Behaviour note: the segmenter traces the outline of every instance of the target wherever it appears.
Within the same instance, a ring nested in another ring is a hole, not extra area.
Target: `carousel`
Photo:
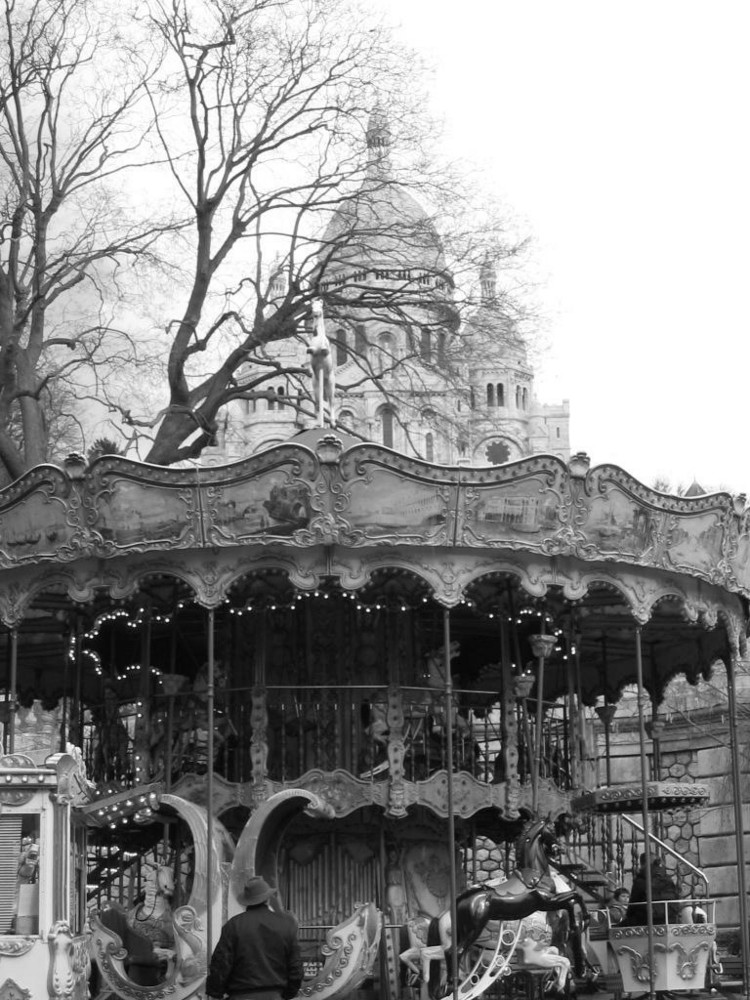
[[[208,957],[248,875],[261,874],[276,890],[276,904],[296,914],[307,974],[304,996],[473,997],[546,983],[562,994],[596,962],[628,993],[701,989],[721,918],[697,859],[670,843],[654,816],[702,808],[711,792],[702,782],[653,780],[644,704],[680,673],[693,681],[724,663],[731,701],[746,652],[750,533],[743,499],[722,493],[686,499],[655,493],[618,468],[540,456],[492,468],[437,467],[322,427],[231,466],[169,470],[114,457],[36,468],[0,494],[0,607],[4,690],[0,798],[1,864],[0,998],[201,998]],[[613,926],[607,904],[641,853],[691,867],[679,917],[659,923],[651,890],[641,925]],[[614,704],[628,684],[638,689],[641,780],[624,786],[603,781],[592,726],[593,708]],[[736,923],[747,926],[741,797],[735,809],[739,880]],[[560,912],[567,918],[570,944],[550,945]],[[732,780],[741,789],[736,732],[732,730]]]

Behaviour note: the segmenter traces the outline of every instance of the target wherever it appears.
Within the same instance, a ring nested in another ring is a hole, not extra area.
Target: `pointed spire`
[[[272,264],[271,273],[269,280],[268,293],[269,303],[283,298],[286,292],[286,281],[281,254],[277,253]]]
[[[485,259],[480,269],[480,277],[481,299],[482,304],[487,304],[496,300],[496,272],[488,254]]]
[[[391,134],[388,124],[387,116],[380,105],[376,105],[370,116],[366,133],[367,145],[371,162],[381,167],[387,167],[389,163],[391,140]]]

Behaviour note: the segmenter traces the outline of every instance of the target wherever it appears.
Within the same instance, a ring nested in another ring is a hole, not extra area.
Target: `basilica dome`
[[[330,221],[322,238],[321,261],[323,284],[336,283],[362,272],[362,279],[407,281],[442,290],[452,289],[452,280],[448,271],[441,239],[429,214],[392,174],[389,155],[390,136],[386,125],[374,116],[367,134],[370,159],[363,182],[351,196],[343,200]]]

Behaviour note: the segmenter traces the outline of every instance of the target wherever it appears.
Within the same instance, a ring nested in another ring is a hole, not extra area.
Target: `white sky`
[[[551,348],[537,376],[537,394],[544,402],[571,401],[571,449],[588,451],[594,464],[614,462],[648,484],[661,474],[675,486],[697,479],[705,488],[750,492],[750,461],[745,444],[746,394],[750,356],[746,303],[750,260],[750,137],[748,132],[750,5],[746,0],[467,0],[376,0],[402,27],[407,40],[435,64],[434,109],[445,115],[451,148],[486,167],[488,183],[523,221],[536,244],[536,257],[547,278],[543,294]]]

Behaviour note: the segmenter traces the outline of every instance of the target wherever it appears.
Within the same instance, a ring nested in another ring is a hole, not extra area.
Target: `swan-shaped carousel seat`
[[[195,869],[190,902],[172,911],[173,948],[166,963],[164,950],[152,948],[152,940],[138,940],[132,922],[121,907],[110,907],[91,916],[90,952],[103,982],[102,996],[112,994],[125,1000],[188,1000],[203,993],[207,971],[206,912],[210,906],[216,937],[224,919],[242,911],[237,892],[251,875],[262,874],[271,886],[277,887],[277,850],[285,828],[299,812],[328,817],[333,811],[315,795],[304,790],[288,789],[274,795],[251,815],[231,859],[231,842],[221,823],[213,819],[214,843],[209,852],[205,809],[171,794],[162,795],[162,803],[173,807],[189,824],[195,848]],[[353,914],[328,932],[322,950],[325,962],[316,976],[302,983],[300,997],[318,1000],[336,1000],[352,992],[371,975],[380,940],[382,917],[372,901],[358,904]],[[226,900],[221,890],[220,864],[231,868]],[[206,877],[211,865],[211,879]]]

